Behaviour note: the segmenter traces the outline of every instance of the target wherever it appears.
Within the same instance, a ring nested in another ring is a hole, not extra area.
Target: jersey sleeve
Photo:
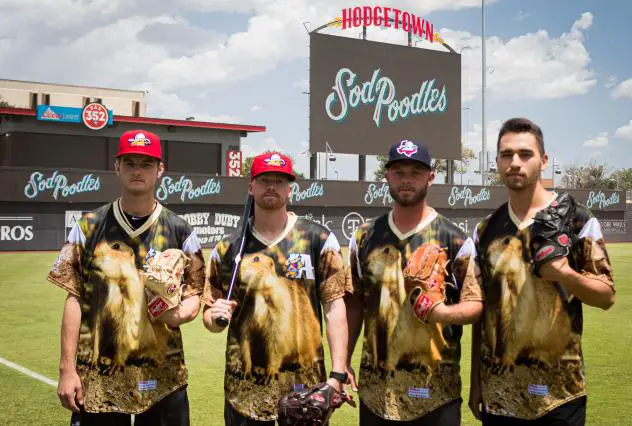
[[[318,267],[318,276],[320,281],[318,284],[319,294],[322,303],[327,303],[342,297],[348,292],[353,292],[350,276],[348,268],[345,267],[339,243],[334,234],[330,232],[322,245],[319,256]]]
[[[460,247],[455,257],[452,270],[457,286],[460,290],[459,301],[484,301],[483,292],[481,286],[481,275],[477,259],[475,243],[472,238],[467,238]]]
[[[191,230],[191,232],[184,242],[181,249],[190,260],[189,266],[185,272],[184,277],[184,285],[185,283],[182,299],[202,294],[205,281],[205,264],[201,245],[195,232]]]
[[[356,294],[363,295],[362,280],[362,273],[359,258],[359,242],[362,235],[361,228],[357,228],[349,242],[349,258],[350,272],[352,284],[353,292]]]
[[[201,299],[202,303],[211,306],[215,300],[220,299],[225,297],[222,275],[222,263],[226,260],[226,255],[230,246],[227,240],[221,240],[213,250],[209,258],[206,268],[204,289]]]
[[[86,242],[86,222],[82,217],[73,227],[67,238],[67,239],[48,274],[47,279],[52,283],[67,291],[69,293],[79,297],[84,293],[84,282],[82,272],[82,263],[84,255]]]
[[[615,286],[613,281],[612,268],[607,251],[604,237],[598,219],[593,216],[588,209],[583,208],[578,210],[574,223],[575,228],[579,229],[577,242],[575,244],[574,250],[576,254],[576,259],[578,272],[588,277],[599,280],[603,282],[614,290]]]

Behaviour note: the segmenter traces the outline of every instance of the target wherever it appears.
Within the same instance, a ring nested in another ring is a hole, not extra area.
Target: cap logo
[[[145,133],[138,133],[133,137],[135,138],[128,139],[130,146],[147,146],[151,144],[151,141],[143,134]]]
[[[418,152],[418,146],[411,141],[407,140],[402,140],[396,151],[397,151],[398,154],[407,156],[409,158],[413,155]]]
[[[286,165],[286,163],[281,156],[277,154],[273,154],[268,158],[263,161],[269,166],[271,166],[282,167]]]

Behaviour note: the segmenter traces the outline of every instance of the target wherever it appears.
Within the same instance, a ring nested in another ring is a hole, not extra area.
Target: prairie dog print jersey
[[[412,253],[428,244],[435,245],[445,252],[447,262],[445,274],[447,305],[465,301],[483,301],[478,275],[474,242],[448,219],[433,210],[431,215],[410,232],[402,234],[394,224],[390,213],[360,227],[350,242],[350,260],[354,292],[362,295],[364,302],[364,340],[361,357],[359,391],[360,398],[374,414],[389,420],[407,421],[419,418],[442,405],[460,397],[461,391],[460,368],[460,342],[462,326],[422,323],[414,314],[408,298],[412,289],[404,280],[403,272]]]
[[[162,322],[151,322],[147,310],[147,298],[141,273],[157,253],[172,248],[181,249],[190,260],[183,278],[183,299],[202,294],[204,279],[204,260],[197,236],[186,222],[157,202],[153,212],[136,228],[117,200],[83,216],[73,228],[48,276],[49,280],[77,297],[80,302],[82,315],[77,353],[77,371],[82,381],[85,400],[85,410],[89,412],[141,413],[172,392],[187,383],[187,370],[185,364],[180,330],[170,328]]]
[[[483,399],[487,411],[493,414],[524,419],[538,418],[557,407],[586,393],[581,339],[583,318],[581,301],[568,293],[564,286],[536,277],[532,272],[532,261],[529,246],[531,221],[520,222],[507,202],[477,226],[474,237],[477,244],[486,302],[482,320],[481,353],[481,375]],[[572,227],[575,235],[569,258],[570,266],[581,274],[595,278],[614,288],[611,267],[599,223],[587,208],[578,204]]]
[[[251,226],[231,298],[238,303],[228,329],[225,374],[225,395],[229,404],[243,416],[260,421],[268,421],[277,419],[277,405],[281,396],[293,390],[311,386],[326,380],[321,328],[323,317],[321,305],[342,297],[351,287],[348,269],[344,267],[339,245],[335,235],[322,226],[288,212],[288,223],[281,235],[272,241],[268,241]],[[214,300],[226,297],[241,239],[241,235],[227,236],[218,243],[209,260],[203,302],[210,306]]]

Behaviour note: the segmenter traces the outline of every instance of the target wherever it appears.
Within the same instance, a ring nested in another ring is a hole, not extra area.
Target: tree
[[[466,173],[470,165],[472,159],[476,158],[476,155],[472,149],[467,146],[462,146],[461,158],[458,160],[449,160],[452,161],[452,182],[454,182],[454,174],[460,174],[462,179],[462,175]],[[447,170],[448,160],[443,159],[439,159],[434,161],[434,169],[436,173],[441,173],[445,175],[445,183],[449,182],[447,174]]]
[[[457,173],[457,174],[461,175],[461,185],[463,176],[468,170],[472,160],[476,157],[476,153],[470,148],[465,145],[462,149],[462,155],[460,160],[454,163],[458,163],[453,166],[453,173]]]
[[[608,166],[605,164],[597,164],[595,160],[592,160],[584,166],[570,165],[565,167],[563,172],[562,183],[565,188],[576,189],[599,188],[614,188],[616,184],[614,180],[611,180],[608,171]]]
[[[14,107],[11,105],[7,102],[3,100],[2,96],[0,96],[0,108],[3,108]]]
[[[452,168],[453,178],[455,173],[458,173],[462,175],[466,173],[471,160],[475,158],[475,152],[470,148],[465,145],[462,149],[461,159],[455,161]],[[385,167],[387,160],[387,156],[377,155],[378,162],[378,166],[374,174],[375,181],[380,181],[384,180],[385,171]],[[435,173],[447,173],[447,160],[437,159],[439,160],[433,160],[432,166]],[[448,181],[446,175],[446,183]]]
[[[487,185],[490,186],[503,186],[504,184],[498,172],[494,172],[488,171],[486,175]]]
[[[563,170],[562,183],[563,187],[573,189],[582,188],[583,172],[582,168],[576,165],[568,165]]]
[[[626,169],[622,169],[618,170],[611,174],[610,179],[611,177],[611,183],[613,188],[621,190],[628,190],[632,189],[632,168],[628,168]]]
[[[249,177],[252,164],[255,156],[250,156],[245,159],[242,163],[242,176]],[[297,171],[295,167],[295,162],[293,158],[285,153],[292,161],[293,167],[293,172],[296,177],[300,179],[305,179],[304,174]],[[273,153],[277,151],[271,150],[267,150],[262,153]]]
[[[385,178],[385,173],[386,169],[385,167],[387,160],[387,156],[382,155],[378,155],[377,157],[378,163],[378,167],[374,173],[374,177],[375,181],[383,181]]]

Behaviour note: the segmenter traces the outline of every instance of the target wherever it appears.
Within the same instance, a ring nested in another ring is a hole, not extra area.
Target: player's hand
[[[540,270],[540,274],[544,280],[553,282],[564,283],[567,277],[573,274],[574,270],[570,266],[567,257],[559,257],[552,260],[541,266]]]
[[[346,389],[347,385],[350,385],[352,390],[357,393],[358,389],[357,383],[356,381],[355,372],[351,365],[347,365],[346,370],[346,371],[348,375],[348,382],[343,387],[346,393]]]
[[[470,389],[469,401],[468,405],[473,415],[477,420],[482,421],[482,416],[481,412],[482,404],[482,396],[480,386],[473,383]]]
[[[438,303],[432,310],[429,314],[427,318],[427,322],[432,324],[448,322],[444,320],[449,313],[450,309],[445,303]]]
[[[229,320],[229,323],[232,319],[232,315],[238,304],[234,301],[230,301],[223,299],[217,299],[208,311],[210,316],[212,327],[215,331],[220,331],[224,328],[217,323],[217,319],[221,317],[225,318]]]
[[[84,402],[83,389],[81,381],[75,369],[68,371],[61,371],[57,390],[57,394],[63,407],[77,413],[81,411],[78,405],[83,405]]]

